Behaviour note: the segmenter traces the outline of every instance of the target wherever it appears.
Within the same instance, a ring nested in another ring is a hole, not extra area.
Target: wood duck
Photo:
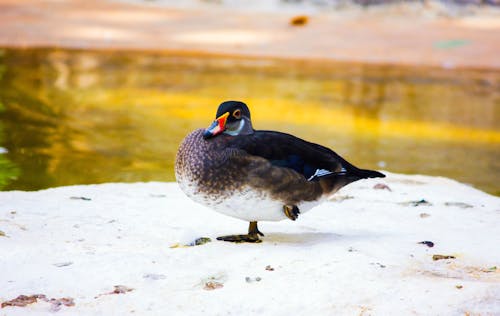
[[[371,170],[359,169],[328,148],[285,133],[253,129],[249,109],[245,103],[237,101],[226,101],[219,105],[214,122],[206,129],[198,129],[189,134],[182,142],[178,151],[175,164],[176,179],[184,193],[193,200],[226,215],[250,222],[248,234],[223,236],[216,239],[233,242],[261,242],[259,236],[264,236],[257,227],[257,221],[279,221],[285,219],[296,220],[302,214],[319,204],[345,185],[358,180],[367,178],[386,177],[381,172]]]

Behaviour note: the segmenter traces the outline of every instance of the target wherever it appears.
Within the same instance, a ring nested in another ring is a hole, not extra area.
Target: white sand
[[[198,205],[186,198],[174,183],[111,184],[63,187],[35,192],[0,192],[0,229],[6,236],[0,236],[0,303],[23,295],[44,294],[49,298],[73,297],[75,306],[61,306],[58,315],[253,315],[462,315],[467,314],[500,315],[500,199],[451,180],[442,178],[389,174],[388,178],[359,181],[341,190],[333,200],[292,221],[258,224],[266,236],[262,244],[233,244],[214,240],[217,235],[247,232],[247,223],[218,214]],[[40,300],[24,307],[3,307],[0,315],[48,315],[53,304]],[[186,244],[201,236],[210,237],[214,241],[200,246],[169,248],[177,243]],[[117,284],[134,290],[121,294],[109,294]],[[432,261],[433,254],[452,255],[457,259]],[[404,202],[427,200],[433,205],[410,206]],[[393,191],[372,189],[376,183],[386,183]],[[435,242],[433,249],[417,242],[426,240]],[[71,197],[86,197],[92,200],[71,199]],[[207,282],[216,290],[204,289]],[[274,270],[265,270],[269,264]]]

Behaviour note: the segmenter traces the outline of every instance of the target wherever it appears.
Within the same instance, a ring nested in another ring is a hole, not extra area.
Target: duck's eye
[[[238,109],[234,111],[232,115],[233,115],[234,118],[239,119],[241,118],[241,111],[242,110]]]

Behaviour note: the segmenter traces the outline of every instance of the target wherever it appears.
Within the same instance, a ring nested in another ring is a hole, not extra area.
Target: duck
[[[264,235],[257,227],[258,221],[279,221],[287,219],[294,221],[301,215],[325,201],[341,188],[353,182],[363,179],[385,177],[383,173],[377,171],[357,168],[332,150],[321,145],[307,141],[292,135],[276,131],[258,130],[253,129],[250,110],[243,101],[223,101],[218,107],[215,119],[208,128],[195,130],[186,136],[179,146],[175,161],[175,176],[181,190],[194,201],[223,214],[249,222],[248,233],[216,237],[221,241],[259,243]]]

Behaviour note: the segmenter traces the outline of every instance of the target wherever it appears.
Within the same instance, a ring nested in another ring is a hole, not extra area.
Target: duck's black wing
[[[273,165],[292,169],[301,174],[307,179],[311,181],[326,177],[336,177],[343,176],[355,179],[382,177],[386,177],[382,173],[371,170],[359,169],[347,161],[329,148],[303,140],[292,135],[284,133],[272,131],[256,131],[252,134],[248,135],[241,135],[233,137],[229,140],[228,147],[243,150],[249,154],[267,159]]]

